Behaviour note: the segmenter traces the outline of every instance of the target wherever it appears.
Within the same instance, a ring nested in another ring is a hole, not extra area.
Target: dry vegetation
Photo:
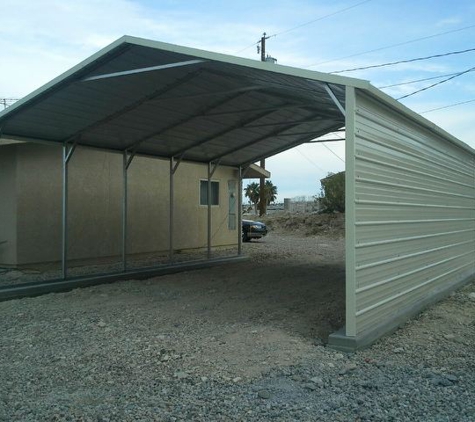
[[[303,214],[280,213],[262,217],[259,220],[263,222],[272,230],[278,232],[284,232],[297,234],[307,236],[323,236],[335,239],[344,237],[345,227],[345,215],[340,213],[330,214]]]

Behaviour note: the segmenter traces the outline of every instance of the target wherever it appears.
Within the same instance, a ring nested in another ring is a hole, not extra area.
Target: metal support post
[[[65,279],[67,278],[67,258],[68,236],[68,164],[76,147],[77,144],[75,143],[69,148],[67,143],[63,143],[62,160],[62,229],[62,254],[61,258],[62,266],[62,278]]]
[[[128,152],[125,150],[123,153],[123,185],[122,208],[122,259],[123,271],[126,272],[127,270],[127,223],[128,193],[127,189],[128,187]]]
[[[237,223],[238,243],[238,256],[242,255],[242,168],[240,165],[238,172],[238,201],[237,205],[238,209],[237,211],[238,219]]]
[[[66,280],[67,274],[67,216],[68,194],[68,177],[67,154],[67,144],[63,144],[62,165],[62,230],[62,278]]]
[[[262,216],[266,214],[266,206],[265,183],[265,176],[261,176],[260,178],[259,189],[259,216]],[[260,166],[264,171],[265,169],[265,159],[261,159],[260,162]]]
[[[212,164],[210,161],[208,164],[208,173],[207,196],[207,212],[208,210],[207,219],[207,256],[209,260],[211,257],[211,226],[212,222],[211,207],[211,186],[212,168]]]
[[[171,264],[173,261],[174,242],[173,241],[174,229],[173,231],[174,225],[174,167],[174,159],[172,156],[170,159],[169,188],[169,247],[169,260]]]
[[[211,246],[212,218],[211,209],[212,199],[211,194],[212,196],[211,185],[211,180],[220,162],[220,159],[214,164],[211,162],[208,163],[208,183],[207,188],[208,212],[207,235],[207,256],[209,260],[211,257]]]
[[[170,165],[169,180],[170,184],[169,191],[169,260],[171,264],[173,262],[174,246],[174,176],[183,158],[182,154],[175,163],[175,158],[173,157],[170,158]]]

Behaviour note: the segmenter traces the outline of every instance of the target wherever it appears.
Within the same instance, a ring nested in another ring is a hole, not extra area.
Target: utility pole
[[[264,32],[262,37],[261,38],[260,45],[261,57],[261,61],[265,61],[266,56],[265,51],[265,41],[270,37],[266,37],[266,33]]]
[[[3,105],[3,109],[5,109],[9,106],[13,104],[14,102],[18,101],[18,99],[12,98],[0,98],[0,104]]]
[[[259,216],[262,216],[266,214],[266,209],[265,186],[265,177],[260,177],[259,196]],[[265,62],[266,60],[265,41],[270,37],[266,37],[266,33],[264,32],[261,38],[260,43],[261,61]],[[260,161],[260,167],[265,170],[265,158]]]

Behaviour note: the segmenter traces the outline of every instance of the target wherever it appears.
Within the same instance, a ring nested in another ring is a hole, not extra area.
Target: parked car
[[[248,242],[252,239],[259,239],[267,234],[267,228],[264,223],[250,220],[242,220],[242,239],[244,242]]]

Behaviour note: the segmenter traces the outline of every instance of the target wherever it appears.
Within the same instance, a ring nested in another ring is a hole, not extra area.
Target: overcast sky
[[[267,53],[276,58],[279,64],[330,72],[438,55],[442,57],[401,64],[341,73],[343,75],[365,79],[379,87],[430,78],[438,78],[382,89],[397,99],[448,78],[453,74],[469,71],[451,80],[400,100],[404,104],[475,148],[474,122],[475,110],[475,72],[469,70],[475,66],[475,51],[458,54],[447,54],[475,48],[475,2],[471,0],[327,0],[219,1],[125,0],[0,0],[0,14],[2,21],[0,28],[0,98],[21,98],[110,43],[125,34],[259,60],[255,45],[264,31],[271,36],[267,41]],[[267,167],[272,173],[272,180],[279,190],[279,199],[315,195],[319,190],[319,180],[331,172],[344,170],[344,141],[326,144],[307,144],[268,159]]]

